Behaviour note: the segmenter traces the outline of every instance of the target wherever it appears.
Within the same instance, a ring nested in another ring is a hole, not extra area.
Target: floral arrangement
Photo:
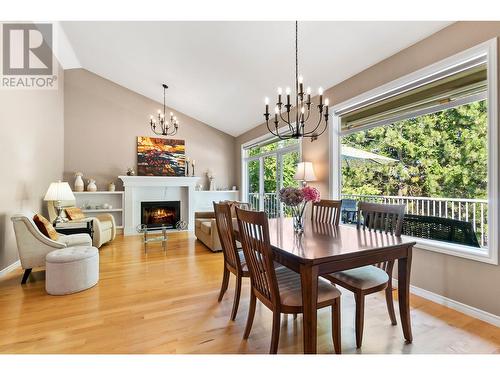
[[[282,188],[279,193],[279,200],[291,209],[294,220],[294,228],[297,233],[303,233],[303,216],[307,202],[320,202],[320,193],[315,187],[305,186],[301,188],[288,187]]]

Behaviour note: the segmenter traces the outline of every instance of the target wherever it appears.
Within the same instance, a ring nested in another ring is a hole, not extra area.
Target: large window
[[[496,204],[498,185],[496,169],[498,165],[496,106],[496,42],[482,45],[335,107],[332,141],[332,188],[333,196],[358,201],[405,204],[407,217],[403,233],[416,237],[420,247],[495,263],[497,259],[498,216]]]
[[[299,141],[294,139],[286,140],[267,139],[263,141],[253,143],[246,145],[243,149],[243,184],[245,199],[251,204],[254,209],[263,210],[267,213],[269,217],[277,217],[283,214],[283,208],[278,199],[278,192],[282,187],[291,186],[298,186],[298,182],[294,178],[296,167],[300,159],[300,145]]]

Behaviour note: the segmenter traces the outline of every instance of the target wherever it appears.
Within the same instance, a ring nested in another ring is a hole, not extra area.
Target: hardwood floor
[[[48,296],[44,289],[44,272],[35,270],[28,284],[20,286],[21,270],[17,270],[0,279],[0,353],[268,353],[271,336],[272,317],[269,310],[258,303],[252,332],[248,340],[242,340],[248,306],[249,283],[244,279],[239,311],[235,322],[230,321],[234,283],[233,276],[222,303],[216,303],[222,276],[222,253],[212,253],[188,233],[170,233],[167,254],[163,252],[160,245],[150,245],[148,254],[144,254],[140,237],[118,237],[112,244],[103,246],[100,251],[100,280],[97,286],[84,292],[66,296]],[[391,327],[382,292],[367,297],[363,347],[360,351],[355,349],[354,320],[354,301],[352,293],[345,291],[342,297],[342,341],[343,353],[500,353],[500,329],[455,311],[415,296],[411,297],[414,343],[405,345],[400,325]],[[300,314],[296,321],[290,315],[282,321],[278,353],[302,353],[302,331]],[[318,353],[334,353],[330,330],[330,309],[322,309],[318,316]]]

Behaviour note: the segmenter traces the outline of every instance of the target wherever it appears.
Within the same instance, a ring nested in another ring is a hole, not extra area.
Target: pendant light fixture
[[[154,118],[152,114],[150,117],[150,126],[152,131],[157,135],[168,136],[172,136],[176,134],[178,129],[179,123],[176,117],[171,111],[170,114],[170,121],[166,121],[166,104],[165,100],[166,94],[166,90],[169,87],[165,84],[162,84],[164,90],[163,95],[163,112],[158,108],[157,119]]]
[[[285,91],[285,100],[283,103],[283,93],[281,88],[278,88],[278,94],[274,112],[274,121],[270,120],[271,116],[269,112],[269,99],[265,98],[265,111],[264,115],[267,127],[270,133],[282,140],[293,138],[297,139],[302,138],[310,138],[312,142],[327,130],[329,113],[328,112],[329,100],[327,99],[323,100],[323,91],[320,87],[318,91],[319,97],[319,101],[317,105],[313,105],[311,101],[311,89],[308,87],[304,93],[303,77],[299,75],[298,60],[298,23],[296,20],[295,25],[295,91],[294,95],[295,113],[292,115],[292,91],[288,86]],[[318,120],[316,124],[306,129],[311,113],[316,112]],[[317,106],[317,110],[313,109]]]

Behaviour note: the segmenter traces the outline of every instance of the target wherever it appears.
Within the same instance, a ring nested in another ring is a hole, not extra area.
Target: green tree
[[[347,194],[361,194],[471,198],[487,198],[487,104],[485,100],[473,103],[367,130],[354,133],[341,139],[343,144],[393,158],[400,162],[382,165],[367,161],[342,162],[342,193]]]

